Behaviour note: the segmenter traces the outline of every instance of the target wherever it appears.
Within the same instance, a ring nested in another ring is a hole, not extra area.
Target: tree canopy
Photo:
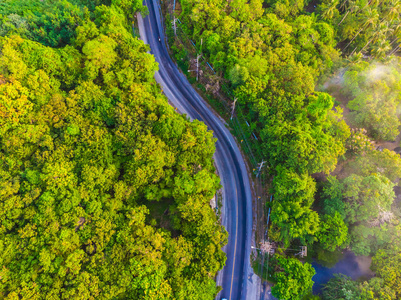
[[[260,142],[263,154],[268,160],[271,172],[276,176],[273,183],[274,194],[276,199],[272,213],[274,235],[287,241],[296,238],[304,238],[317,232],[319,220],[317,213],[312,210],[314,183],[311,174],[321,172],[330,173],[336,166],[338,157],[345,153],[344,143],[350,134],[350,130],[343,120],[341,108],[334,108],[334,100],[329,94],[313,91],[318,76],[330,69],[340,55],[334,48],[335,44],[333,28],[313,15],[299,14],[304,6],[303,1],[267,1],[268,9],[263,8],[263,1],[206,1],[180,0],[182,11],[180,17],[183,30],[199,45],[203,42],[202,50],[217,71],[227,79],[238,101],[238,106],[246,113],[245,118],[251,123]],[[288,183],[289,178],[294,178],[294,183],[298,191],[293,194],[281,194],[283,186]],[[300,199],[299,193],[309,194],[308,199]],[[301,185],[296,177],[305,181]]]
[[[299,260],[292,258],[286,258],[279,256],[275,259],[277,259],[277,264],[278,268],[274,274],[274,279],[276,283],[272,288],[272,294],[280,299],[296,300],[301,299],[306,295],[310,293],[313,285],[313,281],[311,279],[315,273],[315,271],[312,266],[308,263],[302,264]]]
[[[180,64],[191,50],[184,47],[187,36],[195,48],[196,55],[202,54],[213,67],[215,74],[203,76],[207,83],[216,78],[225,84],[221,92],[233,98],[240,122],[247,123],[255,140],[247,144],[258,145],[257,154],[267,162],[272,180],[270,190],[274,197],[269,227],[269,238],[283,246],[318,243],[312,251],[334,251],[349,246],[356,254],[373,255],[380,249],[394,243],[398,245],[400,208],[395,198],[394,188],[401,176],[401,157],[391,150],[376,151],[375,142],[394,141],[399,134],[400,88],[400,60],[392,55],[400,50],[400,1],[332,0],[315,1],[291,0],[212,1],[180,0],[174,13],[185,36],[182,42],[174,38],[170,28],[173,49]],[[361,285],[349,283],[347,278],[337,278],[334,285],[348,285],[346,289],[332,294],[328,299],[393,299],[395,294],[384,286],[383,278]],[[335,70],[338,78],[326,79]],[[294,296],[284,293],[279,296],[286,299]],[[341,90],[333,93],[327,86]]]
[[[114,0],[111,6],[97,5],[89,14],[71,2],[53,1],[52,8],[67,7],[79,13],[70,37],[52,44],[53,34],[44,34],[44,39],[13,30],[0,39],[0,207],[0,297],[11,299],[212,299],[218,293],[214,277],[225,262],[225,254],[220,250],[228,238],[209,203],[220,185],[212,161],[215,140],[204,124],[198,121],[191,122],[184,116],[177,114],[167,102],[153,78],[157,65],[143,42],[132,36],[125,13],[132,14],[138,2]],[[40,1],[22,2],[23,10],[14,1],[5,1],[0,8],[28,18],[47,18],[46,5]],[[28,16],[27,6],[36,13]]]
[[[353,123],[358,126],[368,129],[368,132],[373,138],[381,140],[394,140],[399,133],[398,128],[401,124],[398,117],[397,108],[400,104],[401,94],[399,83],[401,76],[398,63],[395,59],[391,64],[384,65],[382,64],[371,64],[364,62],[350,67],[344,74],[344,84],[346,90],[353,99],[347,105],[353,112]]]
[[[352,0],[323,0],[318,4],[317,11],[321,18],[325,20],[335,28],[337,32],[337,39],[342,45],[343,52],[347,54],[355,54],[359,55],[366,54],[376,58],[382,58],[389,54],[396,53],[399,49],[400,25],[400,18],[401,6],[399,1],[390,0],[376,1]]]
[[[342,246],[346,242],[348,234],[348,228],[340,214],[337,211],[332,215],[327,214],[323,216],[319,231],[317,234],[317,237],[322,245],[325,250],[333,251],[338,247]]]
[[[393,292],[394,290],[397,300],[401,295],[401,252],[399,248],[395,247],[390,247],[390,248],[379,250],[377,254],[373,257],[372,268],[377,273],[379,277],[383,279],[385,285],[389,287]]]
[[[393,300],[398,299],[395,292],[388,286],[382,278],[376,277],[373,278],[368,281],[366,281],[359,283],[344,275],[339,274],[335,274],[334,278],[330,279],[328,283],[324,287],[322,291],[322,300],[329,300],[339,299],[350,300]]]

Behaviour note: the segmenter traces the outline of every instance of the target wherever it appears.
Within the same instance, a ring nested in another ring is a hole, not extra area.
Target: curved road
[[[248,270],[250,266],[251,234],[252,230],[252,206],[251,191],[245,163],[237,146],[234,139],[222,120],[215,115],[204,101],[191,86],[184,75],[180,73],[168,54],[164,39],[164,30],[157,0],[145,0],[144,4],[149,8],[149,15],[143,19],[138,13],[138,21],[141,37],[144,42],[150,45],[151,51],[159,65],[159,70],[155,75],[157,82],[163,87],[163,91],[171,102],[181,113],[185,113],[192,119],[197,119],[203,121],[211,129],[218,140],[216,144],[215,161],[221,180],[223,192],[222,225],[226,228],[229,234],[228,243],[223,249],[227,255],[226,265],[217,277],[217,284],[224,287],[216,299],[226,298],[232,300],[246,299],[247,289]]]

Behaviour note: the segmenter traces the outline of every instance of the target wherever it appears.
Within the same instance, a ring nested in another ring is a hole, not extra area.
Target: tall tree
[[[312,266],[308,263],[302,264],[299,260],[291,258],[286,258],[278,256],[277,258],[277,269],[274,274],[274,279],[276,283],[272,288],[272,294],[276,297],[283,299],[296,300],[301,299],[311,291],[313,284],[312,278],[315,273],[315,271]]]

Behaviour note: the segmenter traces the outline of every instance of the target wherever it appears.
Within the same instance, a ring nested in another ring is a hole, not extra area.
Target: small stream
[[[341,273],[350,277],[355,280],[362,278],[366,280],[374,276],[374,273],[370,269],[371,262],[371,258],[366,256],[357,256],[352,252],[346,252],[343,256],[332,268],[328,268],[321,265],[316,262],[313,262],[312,265],[315,269],[316,273],[312,279],[315,283],[314,282],[313,290],[314,294],[319,293],[324,284],[328,282],[332,278],[334,274]]]

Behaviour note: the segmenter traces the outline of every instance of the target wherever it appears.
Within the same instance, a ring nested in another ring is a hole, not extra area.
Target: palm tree
[[[394,33],[394,29],[388,21],[384,21],[379,23],[377,34],[382,37],[387,39],[389,37]]]
[[[365,6],[365,7],[368,6],[378,7],[380,4],[382,0],[369,0],[368,4],[366,5]]]
[[[393,44],[398,41],[399,43],[401,40],[401,23],[399,19],[393,21],[391,24],[392,37],[394,37],[390,44],[391,48]]]
[[[346,46],[343,50],[347,49],[348,47],[355,39],[361,32],[363,30],[367,29],[375,24],[379,17],[379,15],[376,9],[367,8],[366,13],[363,17],[363,23],[360,29],[357,33]]]
[[[379,39],[372,47],[372,55],[377,58],[382,58],[386,56],[386,54],[391,48],[387,40],[385,39]]]
[[[388,22],[386,21],[380,23],[375,31],[375,32],[364,46],[360,51],[361,53],[372,41],[377,40],[386,40],[389,35],[393,32],[393,28],[390,27]]]
[[[350,12],[352,16],[353,13],[357,13],[360,10],[359,3],[360,2],[348,0],[348,7],[347,12],[341,20],[337,25],[340,25],[345,19],[348,15]]]
[[[401,45],[401,33],[397,33],[396,36],[395,40],[390,44],[390,46],[396,41],[398,43],[397,48],[396,46],[390,54],[391,55],[398,51],[400,49]]]
[[[347,0],[349,4],[348,3],[348,8],[346,13],[342,19],[338,24],[339,25],[343,22],[350,12],[351,12],[351,15],[354,11],[355,12],[359,10],[359,7],[356,1],[353,1]]]
[[[354,54],[347,57],[347,60],[350,65],[358,64],[362,59],[363,57],[364,56],[360,53],[356,53],[358,54]]]
[[[392,26],[391,26],[393,30],[393,34],[396,36],[400,34],[401,34],[401,24],[400,20],[396,20],[396,21],[391,23]]]
[[[337,7],[338,3],[339,5],[339,0],[331,0],[331,2],[327,4],[326,3],[322,4],[322,17],[325,19],[329,19],[329,20],[333,18],[335,13],[338,12]]]
[[[388,55],[393,55],[395,53],[401,48],[401,44],[400,44]]]
[[[339,8],[340,10],[344,8],[342,7],[346,7],[345,6],[349,0],[346,0],[341,3]]]
[[[363,26],[366,26],[366,28],[370,26],[373,26],[375,23],[379,18],[379,14],[377,10],[375,9],[368,8],[366,11],[366,13],[363,17],[363,22],[364,20]]]
[[[394,20],[392,19],[397,19],[399,20],[401,12],[401,2],[398,0],[392,0],[389,4],[387,8],[387,12],[385,17],[391,22]]]

